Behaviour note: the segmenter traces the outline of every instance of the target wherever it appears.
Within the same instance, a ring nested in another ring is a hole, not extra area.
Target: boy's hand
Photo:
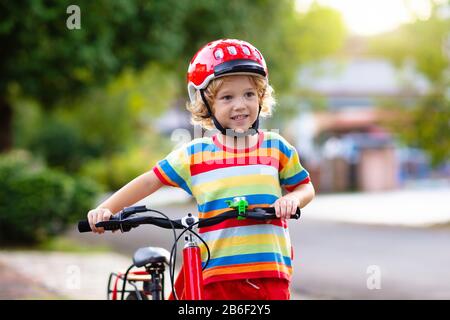
[[[93,233],[103,234],[105,232],[103,228],[96,228],[95,225],[96,223],[109,220],[112,215],[112,213],[109,209],[103,208],[98,208],[89,211],[87,216],[91,229]]]
[[[298,197],[288,194],[284,196],[276,200],[276,201],[270,206],[275,208],[276,216],[281,219],[286,220],[296,213],[297,208],[300,206],[300,200]]]

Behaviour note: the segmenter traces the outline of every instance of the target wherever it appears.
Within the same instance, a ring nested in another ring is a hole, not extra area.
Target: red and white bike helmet
[[[261,53],[252,45],[245,41],[234,39],[220,39],[207,44],[198,51],[193,57],[190,62],[187,75],[188,90],[190,101],[194,103],[196,90],[205,89],[212,80],[231,73],[236,74],[247,74],[258,75],[267,78],[268,72],[265,61]]]

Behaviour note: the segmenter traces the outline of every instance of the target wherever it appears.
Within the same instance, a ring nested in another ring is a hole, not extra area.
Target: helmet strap
[[[200,88],[200,93],[203,101],[208,111],[208,116],[211,117],[215,126],[223,135],[238,138],[254,135],[254,134],[259,133],[258,129],[259,123],[259,117],[261,109],[261,105],[259,105],[259,109],[257,118],[250,128],[248,129],[244,132],[236,132],[235,130],[228,128],[224,128],[219,122],[214,115],[204,94],[204,90]]]

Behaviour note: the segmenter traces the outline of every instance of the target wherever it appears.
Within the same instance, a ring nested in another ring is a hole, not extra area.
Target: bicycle
[[[203,281],[202,272],[207,266],[210,259],[209,249],[205,241],[192,228],[213,226],[226,220],[236,218],[240,220],[246,219],[265,220],[277,219],[274,207],[256,207],[248,209],[249,204],[244,197],[237,197],[232,200],[225,200],[231,209],[213,217],[201,219],[189,213],[181,219],[171,220],[162,212],[142,206],[127,207],[115,215],[111,216],[110,220],[97,223],[95,227],[101,227],[109,231],[119,230],[126,232],[141,225],[149,224],[168,229],[172,229],[174,236],[174,243],[170,252],[163,248],[151,247],[138,248],[133,257],[133,263],[125,273],[110,273],[108,284],[107,298],[117,300],[118,281],[122,280],[121,300],[123,300],[125,293],[129,293],[127,299],[147,300],[149,295],[155,300],[164,300],[164,277],[165,265],[169,267],[172,292],[169,299],[179,300],[177,293],[180,287],[184,288],[184,300],[202,300],[203,294]],[[183,253],[183,265],[182,272],[174,284],[174,278],[177,248],[178,241],[186,233]],[[207,260],[202,269],[200,249],[194,236],[200,240],[205,246],[207,251]],[[92,231],[87,220],[78,222],[78,232],[88,232]],[[290,219],[300,219],[301,212],[298,207],[296,212]],[[146,212],[156,212],[164,217],[159,217],[147,215]],[[139,268],[144,267],[146,271],[130,271],[135,267]],[[126,284],[130,284],[135,290],[126,290]],[[135,282],[142,282],[142,289],[138,288]],[[114,278],[115,282],[113,289],[109,288]],[[176,229],[183,230],[177,237]]]

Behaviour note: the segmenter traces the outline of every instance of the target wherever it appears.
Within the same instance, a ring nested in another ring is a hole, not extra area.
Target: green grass
[[[108,246],[96,245],[88,244],[90,245],[84,245],[73,240],[63,237],[54,237],[43,242],[31,248],[31,249],[43,251],[57,251],[61,252],[84,253],[96,253],[111,252],[111,250]]]
[[[29,244],[21,243],[23,244],[15,243],[0,243],[1,249],[6,251],[10,250],[21,251],[37,251],[52,252],[59,251],[57,252],[78,253],[83,253],[87,254],[94,253],[104,253],[113,252],[112,248],[107,245],[103,244],[98,244],[94,245],[91,243],[86,243],[80,242],[65,235],[58,235],[50,238],[39,243]]]

